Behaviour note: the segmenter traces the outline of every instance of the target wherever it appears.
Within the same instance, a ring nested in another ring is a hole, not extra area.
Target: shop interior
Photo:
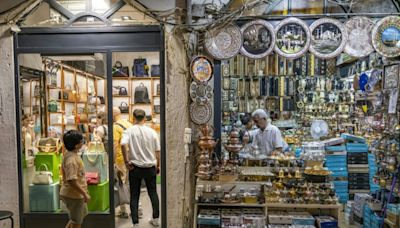
[[[205,52],[194,57],[191,63],[193,81],[190,88],[190,95],[192,99],[191,118],[202,135],[197,143],[198,149],[193,227],[267,227],[327,227],[384,227],[399,227],[399,186],[398,176],[400,117],[398,96],[399,80],[399,51],[389,41],[381,45],[373,35],[370,41],[356,40],[353,33],[364,31],[366,36],[371,36],[372,20],[366,17],[355,17],[345,21],[328,18],[319,19],[311,22],[291,17],[278,22],[257,19],[232,23],[206,32],[204,44]],[[281,152],[266,154],[258,143],[253,143],[258,131],[251,113],[258,109],[264,109],[269,114],[268,123],[277,126],[286,144]],[[373,34],[388,29],[382,25],[391,19],[387,17],[376,23]],[[231,44],[217,46],[225,34],[230,37]],[[206,112],[212,112],[214,116],[214,127],[209,122],[211,115]],[[391,47],[397,50],[396,55],[388,51]],[[214,83],[214,95],[209,88]]]
[[[154,129],[160,134],[160,52],[113,52],[111,69],[112,94],[108,95],[107,90],[107,61],[105,53],[99,53],[80,55],[54,55],[50,56],[35,54],[22,54],[18,55],[20,78],[21,138],[22,151],[23,213],[38,214],[45,213],[56,214],[65,213],[65,207],[59,197],[60,184],[62,179],[61,164],[65,149],[62,145],[62,134],[69,130],[77,130],[83,134],[86,143],[79,153],[83,160],[89,192],[91,199],[88,205],[89,214],[116,214],[115,223],[117,227],[131,227],[129,203],[127,203],[124,216],[119,216],[126,198],[118,194],[118,188],[122,186],[121,182],[128,184],[117,175],[114,145],[108,136],[113,135],[113,122],[122,119],[134,123],[133,112],[138,107],[146,112],[146,125]],[[145,184],[142,184],[140,208],[142,216],[141,223],[146,227],[151,216],[152,209]],[[158,195],[161,199],[161,172],[157,176]],[[116,115],[108,108],[113,106],[119,109],[120,113]],[[114,183],[110,178],[117,178]],[[114,200],[109,199],[113,193]],[[109,175],[113,170],[115,175]]]

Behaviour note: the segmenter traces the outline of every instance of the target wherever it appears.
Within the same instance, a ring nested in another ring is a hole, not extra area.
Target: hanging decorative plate
[[[241,29],[243,36],[243,44],[241,48],[241,53],[246,56],[250,58],[257,59],[262,58],[266,56],[272,52],[275,45],[275,32],[273,26],[268,22],[264,20],[255,20],[247,23],[242,26]]]
[[[209,101],[209,99],[211,99],[213,95],[213,90],[211,86],[209,85],[201,84],[195,83],[197,82],[192,82],[190,88],[190,96],[193,102],[195,102],[200,103]]]
[[[242,45],[243,39],[240,29],[236,24],[230,24],[219,29],[214,29],[205,33],[205,48],[210,55],[216,59],[222,60],[231,58],[237,55]]]
[[[317,57],[323,59],[328,59],[333,58],[339,55],[343,50],[345,46],[347,38],[347,33],[345,28],[341,22],[335,19],[327,18],[321,18],[312,23],[310,27],[311,35],[311,42],[309,50]]]
[[[372,43],[376,51],[383,56],[391,58],[396,57],[400,55],[400,16],[389,16],[380,20],[375,26],[372,31]]]
[[[206,83],[212,78],[213,72],[213,66],[211,62],[208,58],[204,56],[198,55],[193,58],[190,64],[190,72],[192,77],[196,82],[201,83]]]
[[[348,34],[348,38],[344,50],[344,52],[351,56],[359,58],[365,57],[370,54],[375,50],[372,45],[371,32],[375,23],[369,18],[365,17],[356,16],[348,20],[345,24],[346,29]]]
[[[211,119],[212,113],[212,108],[209,102],[205,102],[201,103],[193,102],[190,107],[190,115],[191,119],[194,123],[199,125],[204,124],[205,124]]]
[[[297,18],[291,17],[286,19],[279,23],[275,30],[276,32],[276,38],[275,51],[280,55],[284,57],[292,59],[297,58],[301,56],[308,50],[310,43],[310,31],[307,24],[303,21]]]

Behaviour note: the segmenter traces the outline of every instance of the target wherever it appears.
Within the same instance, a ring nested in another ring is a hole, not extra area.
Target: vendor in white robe
[[[253,140],[252,144],[253,148],[257,146],[260,151],[261,155],[269,156],[273,155],[277,155],[281,153],[287,149],[288,145],[283,139],[280,130],[275,126],[271,124],[268,114],[262,109],[258,109],[252,113],[253,121],[259,129],[257,131]]]

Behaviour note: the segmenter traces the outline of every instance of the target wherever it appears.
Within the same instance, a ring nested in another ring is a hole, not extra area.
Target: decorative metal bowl
[[[190,115],[191,119],[194,123],[199,125],[208,123],[212,116],[212,108],[209,102],[205,102],[201,103],[193,102],[190,106]]]
[[[375,26],[372,31],[372,42],[373,46],[378,53],[386,57],[392,58],[400,55],[400,16],[389,16],[380,20]]]
[[[264,20],[255,20],[247,23],[242,26],[241,29],[243,36],[243,44],[240,51],[244,55],[250,58],[257,59],[265,57],[273,51],[275,44],[275,32],[273,26],[268,22]]]
[[[308,25],[303,21],[297,18],[291,17],[281,21],[275,29],[276,33],[275,51],[280,55],[286,58],[292,59],[297,58],[301,56],[306,53],[310,45],[311,40],[310,35],[310,31]]]
[[[347,42],[344,49],[344,52],[351,56],[360,58],[365,57],[372,53],[374,49],[372,45],[371,32],[374,26],[374,22],[371,19],[366,17],[357,16],[353,17],[346,22],[345,25],[348,35]]]
[[[229,59],[237,55],[242,46],[243,40],[242,34],[240,28],[236,25],[231,23],[223,27],[224,28],[212,29],[211,31],[207,31],[205,35],[205,48],[208,53],[213,57],[220,60]]]
[[[193,57],[193,58],[190,63],[190,72],[192,77],[196,82],[205,84],[206,83],[212,78],[213,74],[213,66],[212,62],[205,56],[200,55]]]
[[[323,59],[328,59],[333,58],[339,55],[343,50],[346,44],[347,38],[347,32],[345,28],[341,22],[335,19],[327,18],[321,18],[312,23],[310,27],[311,35],[311,42],[309,50],[317,57]]]

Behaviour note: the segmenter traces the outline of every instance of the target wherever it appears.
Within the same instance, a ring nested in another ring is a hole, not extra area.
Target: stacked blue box
[[[339,152],[346,151],[346,149],[345,145],[337,145],[333,146],[325,146],[325,150],[329,152]]]
[[[367,144],[363,143],[346,143],[346,151],[349,152],[368,152],[368,150],[369,148]]]
[[[342,138],[349,142],[349,141],[352,142],[361,143],[365,144],[366,143],[366,139],[362,137],[357,136],[349,134],[343,133],[342,135],[341,133],[341,138]]]
[[[299,158],[301,154],[302,150],[301,148],[296,148],[295,153],[296,158]]]
[[[364,206],[363,218],[364,220],[363,227],[368,228],[372,228],[371,223],[372,214],[375,212],[371,210],[368,206],[368,204]]]
[[[345,155],[326,155],[326,157],[325,166],[332,172],[331,176],[334,177],[346,177],[346,179],[348,175],[347,164],[347,156]]]
[[[370,190],[372,194],[373,193],[381,189],[379,185],[374,183],[373,180],[373,178],[376,173],[377,169],[376,165],[375,156],[374,154],[368,154],[369,173],[370,186]]]
[[[333,181],[333,183],[337,197],[339,198],[339,202],[341,203],[345,203],[349,200],[348,185],[348,181]]]
[[[382,223],[384,222],[384,219],[376,214],[377,213],[373,213],[371,216],[371,220],[370,224],[371,224],[370,228],[381,227],[382,227]]]

